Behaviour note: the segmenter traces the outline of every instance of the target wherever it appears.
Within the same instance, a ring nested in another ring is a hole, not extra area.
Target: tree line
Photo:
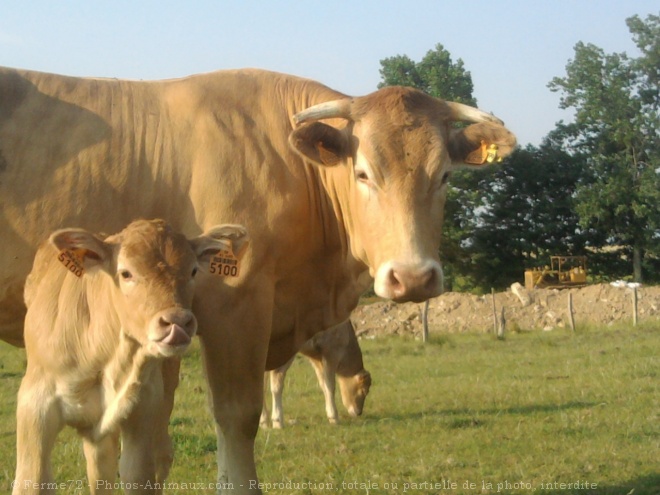
[[[625,279],[648,283],[660,283],[660,16],[650,15],[644,19],[634,16],[625,20],[640,55],[633,58],[624,53],[606,53],[596,45],[578,42],[566,67],[566,75],[549,80],[548,89],[560,94],[560,108],[575,110],[574,122],[558,122],[538,146],[519,147],[504,163],[475,172],[455,172],[451,178],[446,208],[441,254],[448,290],[481,292],[505,288],[514,282],[522,282],[525,269],[548,265],[550,255],[587,255],[591,282]],[[417,63],[403,54],[381,60],[381,87],[391,85],[413,86],[434,96],[477,106],[471,76],[461,59],[454,61],[448,51],[440,43]]]

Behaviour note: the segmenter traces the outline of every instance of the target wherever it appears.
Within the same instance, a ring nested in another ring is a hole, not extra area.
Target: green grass
[[[512,493],[627,495],[660,494],[660,393],[659,380],[660,322],[633,328],[581,328],[575,335],[568,331],[510,333],[503,342],[486,335],[438,335],[427,345],[400,337],[361,341],[366,367],[371,371],[374,382],[362,418],[349,419],[341,407],[343,423],[332,427],[325,419],[323,399],[310,366],[299,358],[288,374],[284,400],[286,429],[259,432],[255,450],[262,483],[294,483],[290,489],[273,489],[268,493],[322,494],[330,492],[320,484],[330,484],[333,492],[362,494],[401,493],[431,494]],[[213,482],[215,475],[215,437],[208,409],[197,348],[186,359],[171,427],[176,444],[176,457],[170,478],[172,482]],[[24,353],[4,345],[0,348],[0,374],[3,378],[0,405],[0,492],[5,491],[13,475],[15,450],[14,419],[15,397],[24,364]],[[80,479],[85,475],[80,444],[70,430],[60,436],[55,463],[58,480]],[[194,493],[188,490],[170,490],[165,493]],[[584,482],[595,485],[594,489],[584,489]],[[579,489],[566,486],[580,481]]]

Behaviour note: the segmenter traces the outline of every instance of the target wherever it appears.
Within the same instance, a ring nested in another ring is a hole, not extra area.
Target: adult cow
[[[456,164],[482,164],[511,152],[516,140],[496,117],[463,105],[441,101],[410,88],[390,87],[353,99],[313,81],[260,70],[222,71],[173,80],[150,82],[66,77],[21,70],[0,69],[0,334],[7,340],[20,344],[24,311],[20,293],[38,243],[48,232],[68,224],[92,230],[117,231],[135,217],[161,217],[191,237],[213,225],[229,221],[245,225],[254,240],[234,283],[198,286],[194,303],[217,426],[219,480],[234,488],[234,493],[259,493],[253,451],[262,403],[263,371],[283,365],[314,332],[346,321],[364,289],[373,281],[378,295],[397,301],[420,301],[439,294],[442,275],[438,258],[447,177]],[[462,130],[451,127],[454,121],[475,122]]]

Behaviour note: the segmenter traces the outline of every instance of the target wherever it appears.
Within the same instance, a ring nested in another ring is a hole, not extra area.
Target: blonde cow
[[[434,98],[412,88],[386,87],[367,95],[351,97],[313,80],[255,69],[228,70],[163,81],[141,81],[69,77],[24,70],[0,68],[0,338],[19,345],[23,342],[23,284],[37,246],[47,234],[64,225],[76,225],[95,231],[118,231],[136,216],[164,218],[191,237],[228,218],[248,228],[252,241],[237,277],[226,284],[198,284],[194,300],[217,434],[218,486],[233,495],[261,493],[254,456],[254,444],[263,403],[263,372],[284,365],[313,334],[348,320],[362,293],[372,285],[377,295],[397,302],[426,300],[441,293],[442,274],[439,256],[444,205],[450,173],[458,167],[482,167],[510,154],[517,141],[497,117],[475,108]],[[457,120],[469,123],[457,129]]]
[[[340,392],[343,404],[350,416],[356,417],[362,414],[365,401],[371,385],[371,374],[364,368],[362,354],[351,320],[343,323],[325,331],[318,333],[304,344],[298,352],[307,358],[315,370],[319,385],[324,394],[326,414],[330,424],[339,423],[339,416],[335,402],[335,378],[339,381]],[[269,381],[272,400],[272,411],[270,417],[272,427],[278,429],[284,427],[284,419],[282,398],[286,374],[293,361],[295,356],[284,365],[265,374],[265,381]],[[265,428],[269,426],[269,422],[267,405],[264,403],[260,424]]]
[[[83,439],[90,493],[114,493],[120,431],[122,447],[119,469],[125,493],[155,493],[156,482],[163,480],[169,470],[170,452],[158,452],[161,431],[155,429],[156,419],[164,406],[161,364],[163,359],[180,356],[188,347],[197,329],[197,321],[191,309],[196,275],[218,259],[212,255],[230,249],[239,253],[247,242],[243,227],[228,225],[218,226],[191,240],[172,230],[161,220],[132,222],[120,233],[103,239],[82,229],[57,230],[37,253],[33,268],[26,282],[25,299],[28,308],[24,332],[28,365],[19,391],[17,411],[17,466],[13,494],[55,493],[50,465],[50,455],[58,433],[65,425],[75,427]]]

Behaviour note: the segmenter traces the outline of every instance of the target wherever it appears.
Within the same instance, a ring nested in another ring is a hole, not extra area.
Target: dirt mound
[[[618,322],[632,321],[632,289],[600,284],[577,289],[553,290],[537,289],[525,292],[528,297],[524,304],[512,290],[494,294],[498,321],[503,307],[507,330],[550,330],[554,328],[569,326],[568,307],[568,293],[572,294],[574,319],[576,324],[595,324],[606,325]],[[492,332],[494,327],[493,318],[493,295],[476,296],[469,294],[449,292],[430,300],[428,320],[430,332]],[[352,313],[352,319],[359,336],[395,334],[421,335],[422,327],[421,317],[423,304],[383,302],[360,306]],[[660,316],[660,287],[649,287],[637,288],[638,312],[638,321]]]

